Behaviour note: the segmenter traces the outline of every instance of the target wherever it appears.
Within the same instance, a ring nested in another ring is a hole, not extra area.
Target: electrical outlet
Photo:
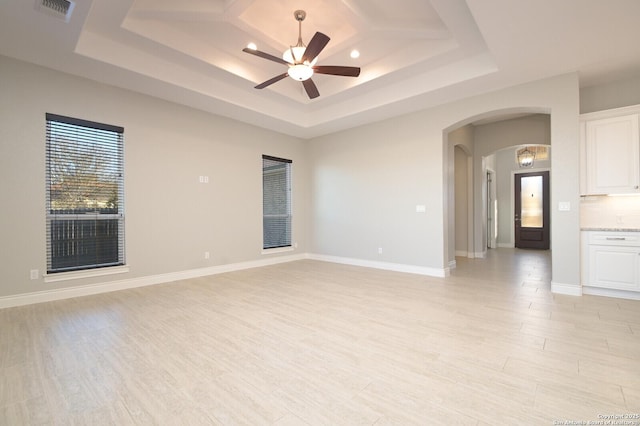
[[[204,254],[204,259],[210,259],[210,253],[209,251],[205,251]]]
[[[382,254],[383,252],[383,251],[382,247],[379,247],[378,250],[378,254]]]
[[[31,280],[35,280],[39,278],[39,270],[37,269],[32,269],[34,270],[30,270],[30,278]]]

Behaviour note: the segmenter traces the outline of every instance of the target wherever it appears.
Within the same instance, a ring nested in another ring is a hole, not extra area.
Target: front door
[[[522,248],[549,249],[550,245],[550,216],[549,171],[515,174],[515,215],[514,219],[515,231],[515,247]]]

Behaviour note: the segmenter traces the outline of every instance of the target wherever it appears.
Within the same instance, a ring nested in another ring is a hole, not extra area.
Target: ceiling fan
[[[360,67],[340,66],[321,66],[315,65],[318,56],[330,40],[328,36],[317,31],[310,41],[308,46],[305,46],[301,37],[301,25],[306,16],[305,10],[296,10],[293,15],[299,24],[299,37],[296,45],[289,48],[284,53],[282,58],[260,51],[254,48],[248,47],[243,49],[244,52],[285,65],[289,67],[287,72],[272,78],[256,86],[255,89],[262,89],[283,79],[289,76],[295,80],[301,81],[308,96],[312,99],[319,96],[319,92],[315,84],[311,78],[314,73],[341,76],[357,77],[360,73]]]

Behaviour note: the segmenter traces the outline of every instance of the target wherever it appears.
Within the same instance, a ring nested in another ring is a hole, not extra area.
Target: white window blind
[[[51,273],[111,266],[124,265],[124,219],[123,128],[119,127],[46,113],[46,197],[47,219],[46,224],[47,256],[47,272]]]
[[[263,248],[265,249],[291,246],[291,224],[292,220],[291,197],[291,167],[292,161],[284,159],[263,155]]]

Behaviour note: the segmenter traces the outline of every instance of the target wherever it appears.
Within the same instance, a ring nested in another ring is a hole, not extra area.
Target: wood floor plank
[[[592,296],[575,297],[550,293],[550,254],[542,250],[491,249],[486,259],[459,259],[450,277],[439,278],[307,260],[98,295],[0,310],[0,424],[135,424],[370,425],[448,425],[551,424],[559,420],[596,421],[598,414],[640,411],[640,302]]]

